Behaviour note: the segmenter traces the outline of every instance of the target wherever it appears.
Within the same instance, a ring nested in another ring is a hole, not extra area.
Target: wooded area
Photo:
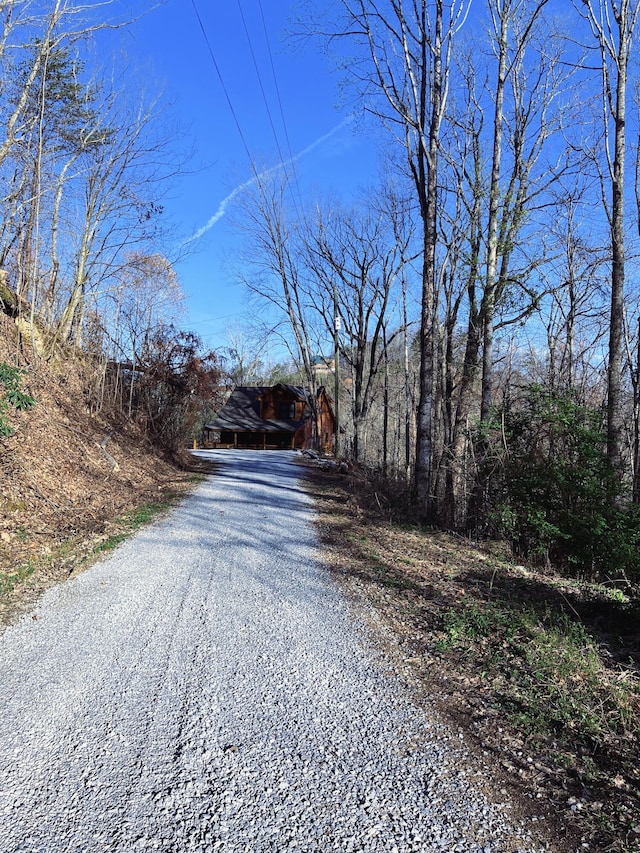
[[[266,169],[244,184],[235,216],[249,247],[237,274],[264,309],[271,334],[288,343],[296,368],[257,376],[238,346],[229,347],[230,376],[242,385],[288,382],[333,390],[340,422],[335,444],[343,455],[380,472],[401,489],[422,523],[510,541],[516,554],[560,566],[568,574],[633,586],[640,573],[640,292],[637,287],[640,186],[638,69],[634,49],[640,0],[489,0],[473,4],[467,0],[332,0],[293,24],[294,36],[333,55],[364,128],[384,150],[384,178],[351,201],[303,197],[293,161]],[[86,352],[94,364],[90,406],[115,406],[173,451],[215,410],[212,401],[225,358],[203,351],[197,336],[176,330],[182,294],[169,254],[170,224],[163,219],[162,197],[180,166],[173,131],[161,117],[159,98],[131,85],[125,69],[103,70],[87,59],[102,31],[126,26],[126,20],[108,20],[113,3],[13,2],[2,5],[0,109],[4,131],[0,143],[0,297],[5,312],[15,316],[34,358],[50,360],[65,346]],[[337,344],[339,376],[324,373]]]
[[[96,64],[103,34],[128,27],[116,2],[79,3],[74,0],[36,3],[7,0],[1,3],[0,76],[0,180],[2,204],[0,219],[0,307],[15,318],[22,335],[22,355],[33,364],[83,353],[94,370],[87,396],[93,413],[108,408],[138,422],[159,446],[172,454],[184,446],[203,410],[213,399],[219,376],[213,353],[204,353],[197,336],[177,329],[183,294],[165,247],[171,244],[171,223],[164,221],[162,199],[182,165],[173,129],[163,113],[161,95],[136,84],[123,58]]]
[[[640,0],[332,0],[305,5],[307,17],[291,25],[306,50],[323,48],[340,71],[358,128],[381,153],[381,180],[350,199],[307,195],[294,158],[254,170],[221,204],[246,238],[246,253],[234,250],[260,345],[244,330],[231,331],[227,347],[207,353],[196,335],[180,330],[183,295],[175,268],[182,249],[162,208],[166,191],[182,167],[178,134],[162,112],[161,99],[99,49],[103,35],[128,26],[117,0],[0,0],[0,437],[3,511],[0,515],[0,617],[29,605],[32,593],[68,577],[157,512],[188,486],[188,478],[159,455],[210,465],[185,451],[222,410],[221,387],[258,386],[285,391],[255,417],[289,421],[301,417],[295,405],[326,387],[338,419],[335,450],[347,463],[320,460],[304,472],[319,515],[318,532],[336,580],[377,607],[402,664],[402,679],[417,677],[417,696],[442,695],[443,710],[509,779],[523,786],[532,809],[578,827],[581,839],[569,847],[636,852],[640,828],[638,757],[640,562],[640,76],[637,59]],[[292,423],[268,437],[263,423],[216,423],[235,446],[291,447]],[[275,340],[292,358],[267,367],[260,360]],[[330,418],[319,419],[325,449],[330,449]],[[211,311],[219,311],[214,280]]]
[[[639,295],[636,283],[640,189],[638,67],[634,54],[640,9],[638,0],[562,3],[552,0],[408,1],[341,0],[296,23],[297,36],[323,45],[334,57],[372,135],[386,134],[384,178],[350,206],[334,199],[301,200],[294,171],[272,174],[247,194],[237,224],[246,230],[252,258],[243,259],[243,278],[255,297],[274,305],[290,331],[282,329],[309,385],[314,383],[313,353],[330,354],[337,325],[341,368],[340,405],[344,453],[402,483],[421,521],[449,529],[507,538],[518,555],[556,565],[573,576],[633,585],[640,572],[640,414]]]

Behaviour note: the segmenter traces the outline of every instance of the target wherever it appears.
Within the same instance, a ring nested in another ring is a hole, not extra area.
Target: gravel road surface
[[[356,621],[351,608],[321,568],[313,527],[313,508],[290,452],[210,451],[221,465],[183,504],[76,579],[50,590],[34,612],[6,630],[0,642],[0,852],[8,853],[89,853],[161,850],[176,853],[223,851],[336,851],[512,853],[545,850],[512,815],[507,804],[490,803],[480,791],[480,774],[466,769],[456,734],[411,704]]]

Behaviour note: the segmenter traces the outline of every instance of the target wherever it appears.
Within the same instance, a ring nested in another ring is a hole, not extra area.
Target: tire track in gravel
[[[310,502],[290,453],[217,452],[220,469],[165,519],[151,526],[81,576],[50,591],[38,606],[37,621],[26,617],[6,631],[0,643],[0,849],[5,853],[120,853],[161,850],[170,853],[305,851],[528,853],[551,849],[510,818],[508,803],[490,803],[481,792],[449,728],[412,705],[353,621],[349,607],[319,565]]]

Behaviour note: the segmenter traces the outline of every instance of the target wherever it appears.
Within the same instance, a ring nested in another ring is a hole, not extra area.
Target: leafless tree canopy
[[[181,351],[195,372],[199,356],[193,338],[185,339],[171,324],[179,320],[182,291],[168,255],[170,223],[164,221],[162,200],[181,163],[173,135],[163,116],[160,92],[146,92],[120,60],[111,62],[100,51],[101,37],[127,27],[121,5],[109,0],[37,2],[30,0],[10,0],[1,3],[0,72],[0,299],[3,310],[14,315],[22,333],[23,348],[34,359],[54,359],[75,349],[86,352],[96,364],[96,389],[92,405],[118,404],[132,417],[144,386],[148,412],[151,362],[158,378],[160,354]],[[157,382],[153,393],[158,396],[179,386],[177,372],[174,384]],[[181,402],[171,393],[167,398],[180,409]],[[135,1],[127,14],[135,15]],[[170,439],[177,442],[177,429]],[[212,366],[207,356],[202,363]]]
[[[270,219],[287,220],[287,263],[296,273],[252,279],[253,291],[267,295],[291,322],[288,286],[298,295],[293,328],[306,328],[306,338],[297,334],[292,351],[301,359],[330,354],[335,315],[339,315],[345,447],[355,458],[411,480],[412,496],[420,518],[455,528],[486,525],[492,511],[492,484],[509,451],[501,424],[534,385],[605,414],[605,453],[617,484],[617,506],[639,493],[638,291],[635,283],[639,229],[638,69],[633,59],[640,11],[638,0],[562,3],[557,0],[488,0],[480,5],[454,0],[339,0],[307,10],[294,27],[297,37],[322,41],[356,95],[369,133],[384,145],[386,182],[351,206],[310,200],[306,212],[282,190]],[[402,211],[378,230],[381,198]]]

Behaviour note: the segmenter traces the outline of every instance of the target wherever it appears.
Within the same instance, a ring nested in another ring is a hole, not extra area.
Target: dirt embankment
[[[0,363],[24,369],[21,386],[35,401],[35,406],[21,412],[9,405],[2,419],[14,431],[12,435],[0,435],[0,624],[25,607],[47,586],[69,576],[86,556],[99,550],[121,529],[123,516],[144,504],[162,505],[189,486],[194,474],[158,456],[137,428],[107,409],[97,410],[91,390],[99,386],[86,361],[72,355],[51,364],[32,356],[28,345],[19,340],[14,320],[0,313]]]

